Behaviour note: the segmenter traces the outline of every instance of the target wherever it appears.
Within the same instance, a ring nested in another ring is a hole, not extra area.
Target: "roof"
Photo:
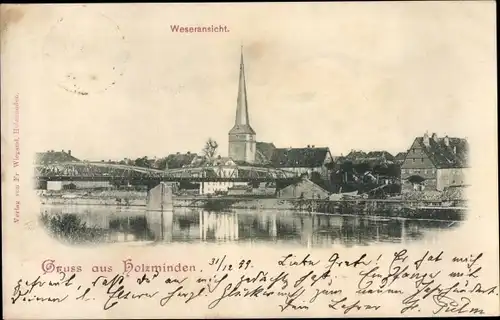
[[[186,153],[184,154],[178,153],[174,154],[171,154],[167,156],[167,167],[170,169],[181,168],[186,165],[189,165],[197,155],[196,153]]]
[[[250,125],[246,124],[235,124],[233,128],[229,131],[229,134],[250,134],[254,135],[256,134],[254,130]]]
[[[35,158],[36,163],[39,164],[45,164],[63,162],[79,162],[80,160],[74,157],[68,152],[60,151],[60,152],[50,150],[52,151],[36,153]]]
[[[359,150],[353,150],[345,157],[348,159],[354,160],[357,159],[364,158],[368,155],[364,152]]]
[[[407,153],[405,152],[400,152],[393,158],[396,160],[401,161],[405,160]]]
[[[224,157],[218,156],[218,157],[212,160],[211,165],[224,165],[229,162],[230,163],[235,163],[233,159],[229,157]]]
[[[327,196],[330,192],[321,186],[307,178],[303,178],[298,182],[294,184],[292,184],[280,190],[281,195],[282,194],[286,193],[287,190],[301,188],[312,188],[325,194]]]
[[[255,135],[255,131],[253,129],[250,125],[246,87],[243,56],[243,52],[241,52],[240,69],[238,89],[237,104],[235,123],[234,127],[229,131],[229,134],[250,134]]]
[[[273,143],[261,142],[256,142],[256,161],[257,163],[261,163],[270,162],[272,158],[274,152],[276,148],[274,144]]]
[[[436,138],[436,140],[429,138],[429,146],[424,145],[423,137],[417,137],[415,141],[421,146],[433,164],[438,168],[461,168],[468,167],[468,161],[469,145],[467,139],[449,137],[441,138]],[[447,138],[449,142],[448,145],[444,143]]]
[[[394,156],[388,152],[386,151],[371,151],[365,156],[368,158],[383,158],[387,160],[393,160],[394,158]]]
[[[329,153],[329,148],[276,148],[273,153],[271,160],[272,165],[276,167],[318,167],[322,166],[324,162],[326,157]]]

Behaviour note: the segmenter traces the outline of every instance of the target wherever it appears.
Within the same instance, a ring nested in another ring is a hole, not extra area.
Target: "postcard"
[[[167,318],[442,317],[499,315],[499,265],[496,46],[495,4],[491,1],[397,2],[97,4],[1,5],[1,58],[3,305],[5,319],[126,319]]]

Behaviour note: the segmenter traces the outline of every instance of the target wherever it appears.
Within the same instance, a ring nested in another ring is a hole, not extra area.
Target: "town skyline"
[[[363,24],[352,18],[362,13],[348,4],[310,6],[311,10],[292,10],[290,17],[276,25],[273,15],[262,14],[261,9],[246,5],[227,7],[222,22],[232,31],[213,35],[183,35],[171,32],[168,21],[178,24],[193,24],[190,14],[174,16],[146,12],[131,26],[128,17],[114,17],[111,6],[100,6],[102,14],[112,17],[126,35],[125,49],[129,54],[122,73],[105,92],[92,92],[84,96],[63,90],[51,79],[31,85],[31,80],[26,78],[26,87],[37,87],[38,99],[31,104],[30,95],[21,93],[20,100],[25,111],[23,121],[33,124],[33,130],[39,133],[24,148],[35,151],[71,149],[76,157],[89,160],[163,156],[178,152],[199,153],[209,136],[218,141],[220,155],[227,155],[228,146],[227,135],[234,122],[237,97],[240,45],[244,45],[250,118],[257,141],[272,142],[277,147],[329,147],[333,155],[347,154],[351,149],[368,151],[385,150],[393,154],[406,151],[415,137],[434,132],[440,136],[463,137],[474,136],[473,128],[462,125],[484,103],[485,89],[495,93],[495,87],[485,87],[484,82],[496,73],[490,69],[489,41],[481,30],[489,28],[489,20],[480,25],[466,18],[470,13],[465,3],[454,15],[447,15],[447,5],[432,4],[437,19],[428,16],[428,8],[422,9],[416,4],[377,6],[378,15],[363,15]],[[211,23],[218,16],[215,5],[203,9],[204,15],[197,23]],[[258,13],[262,22],[256,26],[249,17]],[[43,58],[33,54],[32,63],[43,65]],[[40,25],[40,33],[50,30],[48,21],[46,26]],[[316,32],[326,26],[329,30],[320,36]]]
[[[145,156],[151,159],[155,158],[160,159],[169,155],[178,154],[189,154],[187,153],[196,154],[202,157],[203,151],[203,146],[196,150],[180,150],[169,152],[165,154],[152,154],[126,155],[115,157],[108,157],[104,156],[92,158],[79,156],[78,149],[51,148],[44,150],[39,150],[36,152],[46,152],[50,151],[59,152],[71,152],[71,155],[83,161],[109,161],[107,160],[116,161],[120,161],[126,159],[134,160]],[[386,151],[395,156],[401,152],[407,152],[411,145],[411,144],[417,136],[414,136],[404,149],[392,151],[384,148],[375,148],[367,149],[353,148],[341,153],[337,153],[333,152],[331,147],[324,145],[319,145],[311,144],[303,146],[275,146],[278,148],[309,148],[307,147],[316,148],[328,148],[334,157],[344,156],[348,155],[351,151],[362,151],[368,153],[378,151]],[[417,137],[422,137],[426,131],[429,135],[429,136],[436,132],[439,138],[443,138],[447,136],[451,138],[463,138],[467,139],[467,137],[457,136],[446,134],[442,135],[438,132],[427,130]],[[216,156],[228,157],[227,152],[221,151],[220,144],[222,144],[223,139],[219,144],[219,140],[214,139],[219,145]]]

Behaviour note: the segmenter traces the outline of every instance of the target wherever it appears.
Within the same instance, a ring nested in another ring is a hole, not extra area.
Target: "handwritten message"
[[[463,256],[447,256],[444,251],[428,252],[414,256],[405,249],[390,254],[374,256],[362,254],[353,258],[334,251],[328,258],[320,259],[311,254],[298,256],[291,253],[277,257],[271,264],[272,268],[263,269],[249,259],[226,256],[213,257],[203,265],[195,266],[180,263],[168,265],[162,264],[148,265],[125,259],[115,266],[94,267],[87,270],[80,266],[64,267],[49,259],[41,264],[40,274],[33,277],[18,279],[10,294],[11,303],[25,308],[34,303],[62,304],[67,303],[95,304],[104,310],[116,309],[130,303],[140,303],[142,307],[163,308],[170,306],[191,304],[211,309],[223,309],[228,306],[251,300],[260,302],[284,314],[291,312],[295,314],[316,308],[327,308],[331,315],[354,315],[398,312],[403,316],[416,315],[425,310],[439,316],[466,315],[482,315],[488,312],[485,297],[498,297],[498,285],[481,278],[483,253],[479,252]],[[82,274],[87,272],[95,274],[90,281],[83,281]]]

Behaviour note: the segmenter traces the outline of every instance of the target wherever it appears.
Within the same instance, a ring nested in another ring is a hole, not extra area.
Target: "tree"
[[[168,161],[167,157],[157,159],[155,165],[157,169],[164,170],[168,169]]]
[[[213,159],[215,156],[217,152],[218,144],[216,141],[211,138],[209,138],[206,142],[202,152],[207,159]]]
[[[150,162],[149,164],[148,158],[149,157],[145,156],[144,157],[136,159],[134,164],[135,166],[149,168],[150,166]]]

